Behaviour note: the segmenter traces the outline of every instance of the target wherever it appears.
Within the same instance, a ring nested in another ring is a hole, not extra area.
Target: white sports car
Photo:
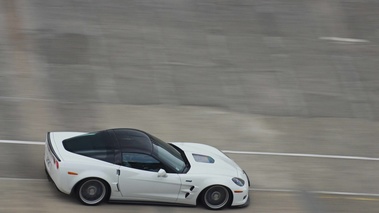
[[[61,192],[68,194],[75,194],[82,203],[88,205],[95,205],[107,200],[116,201],[168,203],[190,205],[201,203],[206,207],[214,210],[221,209],[227,206],[246,206],[249,202],[249,187],[250,183],[247,175],[235,162],[217,149],[207,145],[195,143],[184,143],[180,142],[166,143],[148,133],[134,129],[121,128],[123,129],[112,129],[89,133],[77,132],[47,132],[44,162],[47,174]]]

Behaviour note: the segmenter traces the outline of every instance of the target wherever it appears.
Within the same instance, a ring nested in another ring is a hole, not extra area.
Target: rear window
[[[66,150],[77,154],[82,155],[104,161],[113,163],[115,155],[114,154],[114,147],[111,140],[110,140],[106,131],[102,131],[98,132],[93,132],[67,139],[63,141],[63,145]]]

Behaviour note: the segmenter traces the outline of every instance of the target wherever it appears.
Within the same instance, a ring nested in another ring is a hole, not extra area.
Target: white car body
[[[109,200],[118,201],[142,201],[172,203],[191,205],[197,205],[198,198],[201,192],[208,187],[216,185],[220,185],[229,189],[232,196],[230,206],[238,206],[247,205],[249,198],[249,181],[247,176],[243,170],[231,159],[217,149],[207,145],[195,143],[174,142],[173,144],[183,150],[191,166],[189,170],[185,173],[166,173],[147,171],[123,166],[77,154],[66,150],[62,142],[66,139],[85,134],[85,132],[50,132],[47,136],[45,150],[45,165],[47,173],[60,191],[67,194],[71,194],[75,189],[75,185],[88,178],[96,178],[105,181],[109,186],[110,191]],[[194,158],[193,154],[207,157],[209,156],[213,159],[213,163],[200,162]],[[245,184],[241,187],[231,180],[235,177],[244,180]]]

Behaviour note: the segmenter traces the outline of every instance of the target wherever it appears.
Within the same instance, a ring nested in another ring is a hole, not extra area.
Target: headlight
[[[245,181],[244,180],[240,178],[234,177],[233,179],[232,177],[232,181],[237,185],[242,187],[245,183]]]

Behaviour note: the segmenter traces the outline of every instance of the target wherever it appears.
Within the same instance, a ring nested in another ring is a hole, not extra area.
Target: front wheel
[[[100,203],[105,200],[109,193],[108,187],[106,185],[102,180],[96,179],[87,179],[82,182],[78,185],[76,193],[78,198],[83,204],[88,205],[96,205]]]
[[[231,196],[229,190],[225,187],[220,185],[216,185],[210,187],[205,190],[202,196],[202,201],[206,208],[214,210],[218,210],[223,208],[230,204],[231,198]]]

